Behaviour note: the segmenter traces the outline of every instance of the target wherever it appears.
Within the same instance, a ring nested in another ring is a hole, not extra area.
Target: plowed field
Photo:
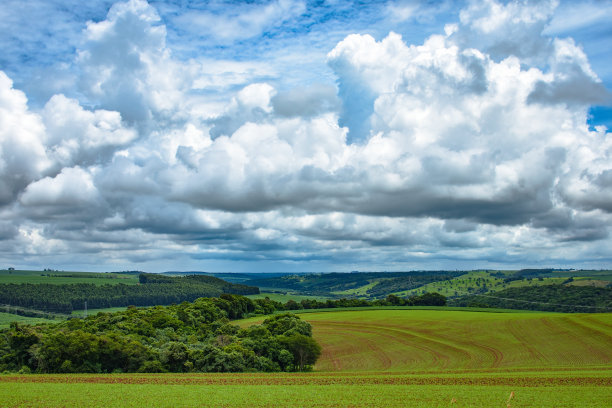
[[[405,310],[368,310],[359,311],[306,313],[300,316],[313,325],[314,336],[323,347],[323,354],[316,366],[319,371],[438,371],[462,369],[477,369],[534,368],[612,366],[612,314],[496,313],[449,311]]]

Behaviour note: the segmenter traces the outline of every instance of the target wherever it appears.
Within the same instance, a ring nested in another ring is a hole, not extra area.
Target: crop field
[[[313,373],[172,374],[42,375],[0,374],[0,406],[91,407],[186,407],[191,406],[214,407],[474,407],[609,407],[612,399],[612,314],[504,313],[461,311],[400,309],[383,310],[373,309],[304,313],[299,316],[313,324],[314,336],[324,349]],[[243,327],[260,322],[263,317],[239,321]]]
[[[323,353],[315,368],[321,371],[437,371],[464,369],[488,369],[547,368],[566,367],[571,368],[601,366],[608,367],[612,365],[612,314],[565,314],[536,312],[526,313],[499,313],[410,309],[378,310],[374,308],[352,311],[309,313],[301,314],[302,319],[312,323],[314,336],[323,348]],[[261,318],[244,320],[240,325],[248,325],[257,322]]]
[[[19,284],[23,283],[38,284],[44,283],[49,284],[64,284],[87,283],[99,285],[108,284],[116,284],[120,283],[127,284],[138,284],[138,275],[109,273],[74,272],[54,271],[37,271],[15,270],[11,271],[5,270],[0,270],[0,284]]]
[[[378,373],[296,373],[274,374],[173,374],[43,375],[0,375],[0,404],[4,407],[84,407],[273,407],[513,407],[608,407],[612,389],[610,371],[592,371],[483,373],[461,372],[423,375]]]

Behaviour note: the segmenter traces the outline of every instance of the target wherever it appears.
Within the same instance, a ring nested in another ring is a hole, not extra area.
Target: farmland
[[[469,311],[397,309],[372,309],[302,313],[301,318],[312,324],[315,339],[323,346],[323,353],[312,373],[175,374],[138,374],[0,375],[0,401],[2,406],[55,406],[76,407],[153,406],[157,407],[200,406],[254,407],[273,406],[300,407],[308,406],[327,407],[502,407],[607,407],[612,396],[612,314],[568,314],[532,312],[497,313]],[[244,327],[261,321],[263,317],[237,321]]]
[[[31,317],[22,316],[10,313],[6,313],[0,312],[0,329],[9,327],[11,322],[16,322],[28,324],[51,323],[56,323],[59,321],[50,319]]]
[[[250,281],[246,275],[242,277],[241,283],[257,286],[264,292],[282,293],[293,298],[299,302],[298,296],[337,298],[383,299],[391,293],[402,298],[429,293],[436,292],[452,300],[467,295],[488,294],[514,288],[533,287],[556,285],[596,287],[603,288],[610,287],[612,280],[612,271],[535,269],[502,271],[498,270],[450,271],[420,271],[385,273],[366,272],[352,273],[328,273],[320,274],[312,273],[276,276],[259,279],[255,274]]]
[[[47,271],[19,270],[0,270],[0,284],[22,284],[26,283],[33,284],[57,284],[55,285],[69,284],[86,283],[98,285],[113,284],[138,284],[138,273],[103,273],[81,272]]]
[[[493,373],[458,373],[426,375],[375,373],[229,374],[72,375],[24,376],[0,376],[0,399],[4,406],[121,407],[268,407],[272,406],[287,407],[499,407],[605,407],[609,405],[611,384],[609,371],[575,371],[561,372],[551,371],[534,374],[529,372]]]
[[[323,353],[314,369],[322,371],[378,371],[405,372],[459,370],[545,368],[609,366],[612,362],[612,314],[501,313],[430,310],[369,310],[311,313],[300,314],[301,318],[312,324],[315,339],[323,346]],[[241,325],[250,325],[260,319],[246,319]]]

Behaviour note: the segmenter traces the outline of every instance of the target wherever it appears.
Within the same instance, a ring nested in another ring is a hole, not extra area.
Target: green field
[[[541,285],[560,284],[566,280],[566,278],[560,277],[543,277],[541,280],[536,278],[532,279],[523,279],[506,282],[501,278],[492,276],[490,272],[484,271],[472,271],[451,280],[434,282],[415,289],[394,293],[398,296],[405,297],[430,292],[436,292],[448,297],[456,297],[471,294],[484,289],[483,293],[510,288]]]
[[[87,283],[99,285],[124,283],[123,284],[138,284],[138,274],[132,274],[104,273],[82,272],[48,271],[12,270],[0,270],[0,284],[19,284],[23,283],[38,284],[44,283],[49,284],[64,284]]]
[[[539,312],[533,313],[495,313],[458,311],[397,309],[393,310],[364,309],[352,311],[312,313],[300,314],[302,318],[312,324],[314,337],[323,346],[323,353],[315,368],[321,371],[439,371],[465,369],[536,369],[592,367],[609,367],[612,363],[612,314],[564,314]],[[249,325],[263,318],[244,320],[240,325]]]
[[[267,297],[272,300],[278,302],[285,303],[290,300],[295,300],[293,301],[299,302],[304,299],[313,299],[319,301],[324,301],[328,299],[327,297],[319,296],[314,296],[298,295],[290,293],[265,292],[263,291],[259,294],[245,296],[251,299],[263,299]]]
[[[154,407],[222,406],[229,407],[491,407],[609,407],[612,397],[612,314],[569,314],[534,312],[495,313],[472,311],[367,308],[362,310],[301,313],[301,318],[312,323],[315,338],[324,349],[313,373],[178,374],[38,375],[0,375],[0,406],[125,407],[149,406]],[[243,327],[260,322],[265,316],[238,321]]]
[[[7,328],[9,327],[11,322],[16,322],[28,324],[49,323],[56,323],[60,321],[56,320],[53,320],[41,318],[31,317],[22,316],[10,313],[6,313],[0,312],[0,329]]]
[[[87,316],[92,316],[98,313],[112,313],[120,311],[123,311],[127,309],[126,307],[111,307],[113,308],[91,309],[87,310]],[[72,312],[72,316],[79,317],[84,317],[85,315],[85,310],[76,310]]]
[[[44,375],[0,375],[0,405],[10,407],[243,407],[410,407],[421,408],[444,407],[577,407],[608,407],[612,390],[609,371],[591,371],[506,372],[492,373],[459,373],[428,375],[376,373],[347,373],[221,374]]]

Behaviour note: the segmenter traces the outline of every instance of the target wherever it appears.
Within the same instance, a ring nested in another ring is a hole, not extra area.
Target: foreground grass
[[[0,376],[0,404],[9,407],[84,407],[265,407],[474,407],[531,407],[608,407],[612,393],[612,379],[610,370],[587,370],[583,371],[513,372],[458,372],[442,374],[331,373],[281,374],[209,374],[101,375],[54,375]]]

